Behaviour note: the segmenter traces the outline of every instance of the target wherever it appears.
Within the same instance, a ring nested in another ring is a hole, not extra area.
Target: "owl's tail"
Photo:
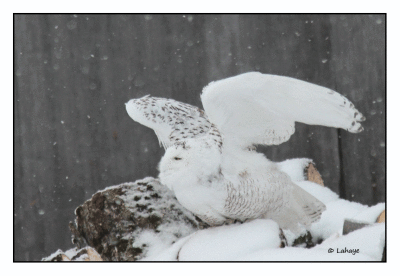
[[[297,234],[303,230],[301,226],[305,226],[308,230],[312,223],[318,221],[321,217],[322,212],[326,210],[325,204],[295,184],[292,184],[292,189],[291,193],[289,197],[289,204],[288,204],[280,210],[278,215],[273,219],[278,223],[280,227],[284,229],[288,229]]]
[[[305,215],[304,225],[309,225],[314,222],[318,221],[321,217],[322,212],[326,210],[326,208],[325,204],[298,186],[294,184],[293,186],[293,190],[292,194],[295,201],[301,208]]]

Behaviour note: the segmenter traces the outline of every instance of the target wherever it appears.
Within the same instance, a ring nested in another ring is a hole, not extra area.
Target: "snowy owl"
[[[243,221],[258,218],[267,218],[275,220],[283,229],[289,229],[297,232],[299,225],[308,226],[319,219],[325,208],[324,204],[292,182],[289,176],[278,169],[277,165],[252,149],[255,144],[272,145],[280,144],[288,140],[295,130],[295,122],[341,128],[357,134],[363,130],[360,122],[366,120],[348,99],[333,90],[288,77],[251,72],[213,82],[204,88],[201,97],[205,112],[199,108],[173,100],[147,96],[129,101],[126,105],[127,112],[132,119],[154,130],[160,142],[167,149],[159,164],[161,183],[172,189],[181,204],[210,225],[220,225],[229,220]]]

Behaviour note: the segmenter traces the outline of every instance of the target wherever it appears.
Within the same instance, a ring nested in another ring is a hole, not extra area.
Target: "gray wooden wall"
[[[164,152],[152,131],[131,120],[126,112],[124,102],[147,94],[171,98],[201,107],[199,95],[203,86],[212,81],[249,71],[257,71],[294,77],[334,89],[348,97],[367,118],[364,132],[356,134],[330,128],[297,124],[295,133],[289,141],[279,146],[260,148],[270,159],[278,161],[298,157],[308,157],[314,159],[327,186],[344,198],[368,204],[385,201],[385,15],[82,15],[15,15],[14,118],[14,260],[38,260],[60,248],[64,250],[72,247],[67,223],[74,218],[74,209],[99,190],[109,186],[150,176],[157,176],[156,166]]]

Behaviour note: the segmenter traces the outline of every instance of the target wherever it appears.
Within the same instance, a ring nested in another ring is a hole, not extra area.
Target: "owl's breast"
[[[227,218],[223,216],[223,212],[226,198],[227,197],[225,189],[216,189],[214,183],[205,183],[197,182],[190,185],[180,186],[178,187],[174,186],[174,191],[177,198],[180,204],[199,217],[203,220],[211,225],[218,225],[224,223]]]

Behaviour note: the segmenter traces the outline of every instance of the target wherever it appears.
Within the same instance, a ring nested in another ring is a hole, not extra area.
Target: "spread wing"
[[[354,133],[361,132],[363,129],[359,122],[364,121],[365,117],[360,113],[348,99],[333,90],[292,78],[280,76],[251,72],[214,82],[205,87],[201,96],[204,109],[209,119],[218,129],[224,137],[224,143],[228,143],[243,147],[248,147],[254,144],[277,145],[288,140],[295,130],[295,122],[299,122],[312,125],[318,125],[341,128]]]
[[[126,109],[130,117],[134,120],[154,130],[160,142],[164,147],[165,149],[177,142],[180,142],[185,139],[201,137],[212,131],[212,125],[207,118],[203,111],[197,107],[193,106],[169,99],[146,96],[138,99],[133,99],[126,103]]]

